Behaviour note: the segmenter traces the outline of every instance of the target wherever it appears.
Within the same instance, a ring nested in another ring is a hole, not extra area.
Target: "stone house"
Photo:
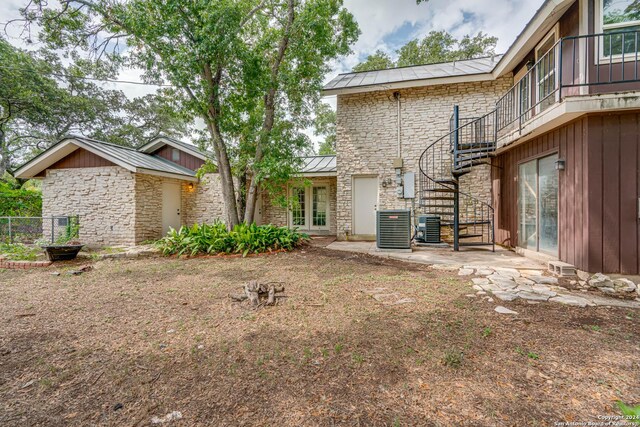
[[[166,137],[157,138],[137,149],[128,148],[82,137],[67,137],[14,171],[15,176],[22,179],[33,178],[42,179],[43,216],[79,215],[80,221],[80,241],[90,245],[133,245],[162,237],[169,229],[196,223],[209,223],[225,217],[219,175],[215,173],[205,174],[200,180],[195,173],[211,156],[193,145]],[[336,201],[336,156],[312,156],[302,158],[300,179],[292,182],[288,190],[291,196],[297,198],[296,210],[288,210],[272,204],[263,194],[259,197],[256,218],[258,224],[267,221],[278,225],[294,227],[313,234],[335,234]]]
[[[325,86],[323,94],[337,98],[337,156],[306,157],[300,173],[308,185],[292,182],[287,191],[297,202],[294,209],[278,208],[261,196],[256,220],[300,228],[311,233],[336,235],[338,239],[375,239],[377,210],[409,209],[415,222],[420,215],[439,216],[443,235],[456,248],[501,244],[535,257],[559,259],[587,271],[640,274],[640,63],[640,18],[632,0],[546,0],[504,55],[462,61],[338,75]],[[220,219],[222,212],[218,178],[214,173],[198,181],[194,172],[207,157],[194,147],[166,138],[157,139],[138,150],[119,149],[77,137],[55,146],[17,171],[17,176],[43,178],[45,214],[81,213],[87,237],[102,243],[136,243],[162,234],[169,226]]]

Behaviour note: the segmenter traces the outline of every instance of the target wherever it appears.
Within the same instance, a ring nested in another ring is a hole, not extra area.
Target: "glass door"
[[[297,227],[304,230],[320,230],[329,229],[329,210],[328,185],[314,185],[306,187],[293,187],[291,190],[290,222],[293,227]]]
[[[328,207],[328,190],[326,186],[314,186],[312,189],[312,219],[311,223],[313,229],[323,229],[327,227],[328,223],[327,219]]]
[[[558,194],[559,184],[558,173],[555,167],[558,156],[554,154],[546,157],[519,164],[518,175],[518,245],[523,248],[558,256]]]

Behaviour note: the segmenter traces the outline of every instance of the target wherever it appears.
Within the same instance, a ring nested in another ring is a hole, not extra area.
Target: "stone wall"
[[[162,182],[169,179],[156,176],[137,174],[135,176],[135,242],[139,243],[150,240],[154,240],[162,237]]]
[[[336,211],[337,205],[337,181],[335,177],[318,177],[305,179],[312,184],[328,184],[329,209],[328,216],[329,230],[300,230],[315,234],[326,234],[335,235],[337,231]],[[273,224],[279,226],[291,226],[290,221],[289,210],[285,208],[273,204],[267,195],[263,195],[263,223],[268,224]],[[308,209],[312,209],[309,205]]]
[[[80,222],[80,239],[82,243],[93,245],[130,245],[135,243],[135,194],[136,180],[134,174],[119,166],[64,169],[48,169],[42,185],[43,201],[43,216],[62,215],[78,215]]]
[[[193,183],[193,188],[190,188],[188,183],[183,184],[182,189],[183,221],[186,225],[190,225],[198,223],[211,223],[218,219],[225,221],[226,217],[220,175],[216,173],[213,173],[204,175],[199,183]]]
[[[339,95],[337,101],[337,166],[338,170],[337,189],[337,233],[339,238],[345,238],[345,230],[353,230],[352,207],[352,177],[360,175],[376,175],[380,184],[389,178],[393,183],[385,187],[379,186],[379,209],[412,209],[412,199],[397,198],[393,161],[397,156],[397,104],[392,90],[348,95]],[[419,174],[418,161],[426,147],[449,131],[449,121],[454,105],[459,105],[461,118],[484,115],[495,108],[495,102],[512,86],[512,78],[508,76],[494,81],[453,84],[400,90],[401,98],[401,156],[404,162],[403,172],[413,171],[416,175],[415,189],[417,195]],[[488,202],[491,200],[491,183],[488,167],[475,167],[474,171],[461,179],[461,190]]]

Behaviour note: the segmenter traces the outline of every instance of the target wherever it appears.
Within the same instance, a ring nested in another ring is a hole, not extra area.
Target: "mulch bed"
[[[409,263],[309,246],[295,252],[248,258],[218,257],[184,259],[162,258],[99,261],[85,274],[51,276],[64,265],[26,271],[2,271],[0,284],[0,426],[101,425],[150,425],[151,419],[179,411],[183,417],[163,425],[298,426],[552,425],[559,421],[598,421],[598,416],[617,414],[616,400],[640,405],[640,312],[602,307],[581,309],[554,304],[501,303],[520,314],[508,317],[494,312],[495,304],[466,296],[473,292],[467,278]],[[250,280],[284,282],[287,297],[275,306],[256,309],[227,297]],[[392,306],[382,304],[363,291],[382,287],[417,302]]]

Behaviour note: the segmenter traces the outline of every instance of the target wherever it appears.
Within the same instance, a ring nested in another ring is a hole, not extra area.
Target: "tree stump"
[[[238,294],[230,294],[229,296],[232,300],[240,302],[248,300],[250,304],[256,307],[261,305],[274,306],[278,297],[284,297],[284,295],[277,295],[284,292],[285,289],[283,285],[272,283],[261,284],[255,280],[250,280],[243,288],[244,293]],[[265,301],[261,303],[261,299]]]

